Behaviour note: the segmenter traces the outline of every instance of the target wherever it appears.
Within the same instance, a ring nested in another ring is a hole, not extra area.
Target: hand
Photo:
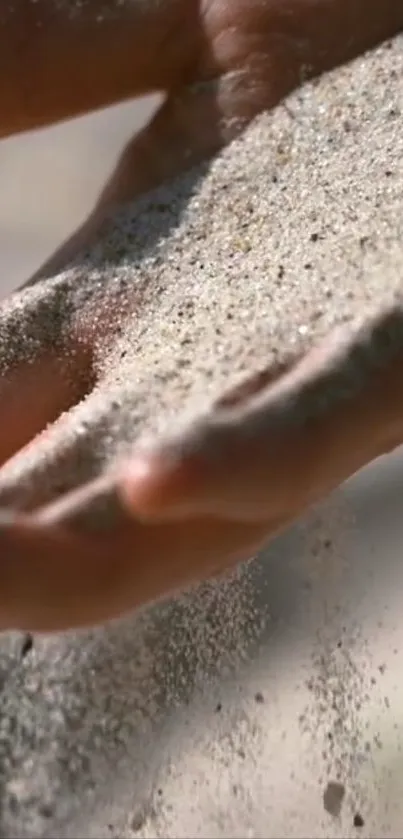
[[[95,233],[108,213],[118,204],[133,197],[207,158],[238,135],[259,112],[272,107],[307,79],[351,59],[403,28],[402,0],[275,0],[165,0],[157,3],[133,0],[129,3],[117,3],[113,0],[55,4],[53,0],[15,0],[3,8],[0,23],[0,137],[48,125],[156,90],[167,93],[166,102],[145,130],[133,137],[121,157],[90,218],[49,260],[40,273],[54,273]]]
[[[303,359],[293,359],[288,371],[268,370],[236,394],[224,395],[196,424],[179,428],[173,438],[157,440],[147,450],[140,448],[114,469],[96,447],[97,430],[130,421],[124,406],[113,404],[98,368],[103,355],[118,343],[113,285],[88,286],[84,271],[32,287],[0,309],[0,389],[2,412],[0,503],[4,511],[0,531],[0,626],[38,630],[56,630],[100,622],[217,573],[250,556],[272,536],[359,467],[401,441],[400,346],[371,369],[368,379],[358,375],[359,388],[332,400],[331,410],[306,412],[304,398],[315,390],[321,403],[332,391],[332,374],[348,373],[355,338],[339,336]],[[322,71],[402,27],[403,8],[399,0],[384,3],[340,0],[295,3],[292,15],[283,16],[284,3],[193,3],[189,0],[160,4],[155,18],[144,5],[121,4],[118,18],[97,22],[92,3],[76,16],[46,0],[31,5],[19,0],[8,9],[0,31],[1,122],[4,135],[65,117],[167,84],[168,102],[146,131],[132,142],[99,204],[103,207],[141,191],[227,142],[261,109],[273,104],[299,81],[307,61],[312,73]],[[127,288],[123,299],[126,318],[141,319],[141,306],[135,290]],[[400,308],[396,307],[380,324],[383,341],[396,321],[401,334]],[[88,431],[88,413],[98,418]],[[24,52],[17,48],[24,33]]]
[[[146,447],[141,446],[118,467],[49,503],[33,503],[41,481],[31,482],[30,514],[4,512],[0,527],[0,626],[39,631],[53,631],[106,621],[147,602],[170,595],[184,587],[217,574],[250,557],[274,535],[361,466],[403,441],[403,397],[400,378],[403,367],[403,315],[398,305],[358,333],[341,331],[281,374],[269,370],[213,404],[204,417],[178,430],[173,438],[158,440]],[[0,471],[0,486],[8,472],[13,475],[12,461]],[[40,443],[33,444],[39,467],[41,463]],[[63,467],[63,457],[50,465]],[[44,395],[48,394],[47,381],[43,378]],[[74,459],[75,452],[67,452],[67,460]],[[13,462],[18,476],[18,457]]]

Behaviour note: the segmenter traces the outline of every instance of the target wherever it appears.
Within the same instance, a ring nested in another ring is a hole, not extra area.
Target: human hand
[[[89,219],[50,259],[40,272],[55,273],[98,229],[113,207],[142,193],[212,155],[239,134],[257,114],[271,107],[308,79],[349,60],[403,29],[403,8],[401,0],[269,0],[164,0],[158,3],[136,0],[123,4],[113,0],[55,4],[53,0],[16,0],[3,8],[0,24],[0,137],[41,127],[157,90],[164,94],[165,102],[145,129],[136,133],[121,156]]]
[[[0,530],[0,626],[35,631],[57,631],[105,621],[231,568],[235,563],[247,559],[312,504],[369,461],[403,441],[403,398],[400,385],[403,360],[403,316],[398,306],[357,332],[340,330],[285,371],[268,370],[218,400],[195,422],[186,423],[170,438],[156,439],[153,444],[141,445],[106,473],[47,503],[40,503],[35,479],[24,499],[31,513],[3,511]],[[45,399],[49,392],[49,381],[40,376]],[[21,400],[30,393],[18,384],[17,397]]]
[[[334,378],[349,372],[351,357],[345,347],[355,348],[355,337],[330,337],[323,347],[311,348],[303,359],[292,359],[288,372],[270,368],[246,385],[242,393],[221,396],[194,423],[179,426],[172,436],[158,437],[147,451],[139,447],[127,452],[118,466],[102,456],[94,440],[112,432],[116,424],[135,422],[134,405],[112,401],[99,370],[104,355],[119,342],[119,319],[142,322],[141,302],[132,282],[115,296],[113,272],[109,283],[88,283],[85,265],[77,272],[31,288],[1,308],[1,356],[2,436],[0,442],[0,503],[3,508],[0,619],[2,627],[52,631],[103,621],[231,567],[236,562],[247,558],[312,504],[366,462],[401,442],[400,348],[398,339],[391,355],[384,356],[382,347],[389,348],[389,334],[401,334],[400,308],[396,306],[380,323],[382,339],[366,379],[370,351],[357,375],[358,389],[341,387],[340,399],[330,399],[332,411],[306,414],[304,398],[315,390],[320,406],[331,397]],[[386,20],[396,26],[402,7],[392,2],[384,11]],[[245,101],[232,91],[228,100],[230,111],[239,101],[254,102],[247,84]],[[376,345],[376,323],[369,330],[369,350]],[[134,180],[146,172],[135,155]],[[165,127],[192,124],[187,119],[165,123]],[[124,365],[115,364],[121,379],[126,375]],[[146,133],[137,148],[147,152]],[[153,162],[148,171],[165,175]],[[379,22],[375,5],[367,7]],[[162,149],[156,141],[154,162]],[[269,66],[269,53],[265,53],[264,66]],[[88,416],[93,424],[88,435]]]

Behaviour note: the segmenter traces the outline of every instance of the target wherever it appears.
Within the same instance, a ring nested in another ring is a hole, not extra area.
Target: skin
[[[399,343],[347,396],[332,403],[331,410],[304,415],[296,423],[289,420],[307,389],[323,372],[348,371],[357,335],[339,333],[301,359],[296,359],[287,371],[266,371],[259,381],[247,382],[242,393],[224,395],[219,404],[211,405],[197,425],[180,428],[175,436],[134,452],[131,460],[54,501],[41,501],[40,489],[28,513],[5,510],[0,520],[0,627],[42,631],[57,631],[102,622],[210,576],[216,575],[254,554],[261,546],[356,470],[403,441],[403,394],[400,387],[403,353]],[[73,0],[14,0],[0,9],[0,133],[4,136],[45,125],[154,90],[167,91],[167,101],[146,129],[128,145],[88,224],[51,259],[45,270],[51,270],[95,231],[114,204],[135,196],[214,152],[238,134],[259,111],[272,107],[304,80],[345,61],[403,29],[402,0],[177,0],[89,0],[75,6]],[[1,380],[3,429],[0,454],[3,463],[91,389],[93,344],[70,329],[68,355],[60,347],[39,349],[33,363],[17,362]],[[107,525],[94,524],[98,504],[107,505],[110,514]],[[402,333],[400,311],[391,313]],[[90,315],[96,313],[96,302],[89,302]],[[42,391],[32,399],[34,382]],[[106,323],[99,320],[99,335]]]

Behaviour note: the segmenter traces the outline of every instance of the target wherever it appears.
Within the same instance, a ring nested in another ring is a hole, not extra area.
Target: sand
[[[398,80],[403,69],[400,39],[372,54],[297,93],[273,113],[262,117],[242,137],[213,162],[128,208],[114,222],[103,239],[61,274],[33,286],[4,307],[0,330],[7,341],[7,356],[0,360],[0,369],[9,369],[11,334],[16,358],[35,355],[38,344],[59,345],[77,317],[89,332],[106,311],[112,312],[119,335],[109,348],[98,340],[97,388],[31,452],[1,472],[0,495],[3,503],[28,504],[32,485],[38,486],[39,474],[43,501],[60,488],[73,487],[131,448],[141,431],[164,429],[182,413],[195,412],[246,374],[312,345],[335,325],[368,317],[384,309],[400,294],[402,269],[400,206],[403,144],[399,118],[402,94]]]
[[[2,309],[2,370],[22,357],[34,357],[40,344],[60,342],[76,316],[86,317],[88,301],[96,299],[100,318],[106,305],[112,308],[121,333],[113,346],[99,346],[96,389],[40,442],[1,471],[0,500],[24,507],[39,480],[44,498],[80,483],[128,450],[141,432],[166,428],[181,411],[196,411],[249,371],[310,346],[337,324],[369,318],[401,297],[403,269],[401,194],[403,181],[402,86],[403,40],[399,38],[298,92],[273,113],[257,119],[247,132],[208,167],[200,168],[121,212],[101,241],[58,276],[45,279],[11,299]],[[200,688],[211,674],[210,698],[215,696],[218,676],[230,675],[261,635],[268,606],[257,589],[253,563],[224,582],[209,585],[176,601],[97,632],[34,641],[32,650],[18,634],[2,638],[0,737],[2,788],[1,835],[12,837],[144,836],[209,835],[277,835],[274,824],[264,827],[265,794],[263,756],[258,757],[258,739],[249,715],[235,706],[236,727],[228,714],[216,713],[217,740],[202,733],[200,755],[194,736],[186,764],[196,767],[191,790],[182,776],[180,758],[167,772],[172,808],[162,807],[155,780],[170,749],[170,718],[176,698],[193,704],[192,728],[199,726]],[[227,808],[214,806],[228,798],[211,787],[211,773],[220,773],[222,763],[231,767],[231,785],[237,787],[236,824]],[[255,795],[245,793],[245,777],[238,765],[247,746],[249,773],[256,773]],[[138,317],[127,320],[128,300],[138,298]],[[186,753],[186,725],[175,732]],[[301,819],[299,836],[315,829]],[[213,797],[214,807],[203,813],[202,803]],[[264,720],[267,706],[254,698]],[[178,833],[181,807],[187,814]]]

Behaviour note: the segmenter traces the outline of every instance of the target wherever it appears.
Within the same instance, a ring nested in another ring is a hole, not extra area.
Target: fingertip
[[[172,482],[171,470],[166,468],[159,458],[149,454],[139,454],[132,458],[124,467],[121,472],[120,487],[124,500],[133,513],[147,517],[151,517],[164,509],[171,496],[170,486]]]
[[[138,452],[122,469],[120,479],[120,490],[125,503],[134,515],[150,519],[184,515],[190,503],[194,498],[194,491],[197,484],[197,477],[191,465],[177,458],[155,452]]]

